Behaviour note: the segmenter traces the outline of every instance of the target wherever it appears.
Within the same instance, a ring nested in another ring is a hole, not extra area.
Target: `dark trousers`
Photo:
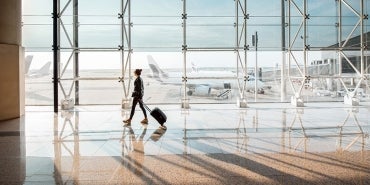
[[[146,119],[147,117],[146,111],[145,109],[142,102],[141,98],[137,97],[135,97],[134,96],[133,101],[132,107],[130,115],[130,119],[132,119],[135,112],[135,108],[137,104],[138,102],[140,106],[140,107],[142,110],[145,117]]]

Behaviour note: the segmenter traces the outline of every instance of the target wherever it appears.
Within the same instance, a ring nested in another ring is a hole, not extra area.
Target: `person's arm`
[[[140,81],[137,77],[134,82],[134,91],[138,92],[139,94],[141,92],[140,85]]]
[[[140,94],[138,95],[142,97],[144,93],[143,90],[144,92],[143,86],[143,82],[141,78],[140,77],[136,78],[136,79],[134,83],[134,91]]]

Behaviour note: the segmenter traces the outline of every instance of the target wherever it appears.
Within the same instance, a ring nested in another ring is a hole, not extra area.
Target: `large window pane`
[[[306,102],[323,101],[344,101],[341,93],[344,87],[339,77],[340,73],[356,77],[342,79],[345,84],[352,88],[359,79],[349,61],[339,54],[336,49],[338,42],[348,40],[343,52],[357,70],[361,70],[361,60],[359,51],[361,30],[359,26],[355,27],[360,19],[353,11],[361,13],[360,0],[345,0],[350,7],[343,4],[341,12],[338,11],[339,1],[307,1],[306,8],[303,0],[295,0],[289,10],[288,1],[284,1],[285,25],[282,25],[282,1],[261,0],[257,1],[247,0],[247,56],[246,67],[249,76],[254,77],[254,81],[249,81],[247,97],[248,101],[267,102],[279,102],[281,94],[281,77],[282,61],[284,57],[291,65],[286,64],[286,69],[290,68],[291,79],[287,78],[287,102],[304,83],[310,84],[303,88],[301,94]],[[226,52],[186,51],[188,86],[183,90],[184,55],[182,52],[184,39],[183,34],[183,0],[131,0],[131,18],[129,23],[127,8],[124,20],[127,29],[131,25],[132,69],[142,68],[146,91],[145,98],[146,103],[179,103],[184,92],[188,93],[191,103],[235,103],[238,97],[237,80],[224,76],[225,73],[233,75],[237,73],[237,56],[234,50]],[[78,24],[79,34],[78,41],[81,48],[79,52],[80,104],[120,104],[124,96],[122,84],[117,81],[122,71],[121,55],[117,47],[122,44],[122,36],[121,20],[118,15],[121,10],[122,0],[79,0]],[[52,60],[52,0],[28,0],[23,2],[23,45],[26,49],[26,55],[33,55],[33,60],[26,81],[26,104],[51,105],[53,96],[51,71],[53,66],[49,67],[47,75],[36,75],[40,69]],[[186,44],[188,48],[233,48],[236,44],[236,26],[238,27],[239,34],[244,33],[244,16],[240,6],[237,25],[235,1],[225,0],[186,0]],[[64,93],[71,93],[74,97],[73,79],[73,54],[71,49],[73,41],[73,7],[69,0],[61,0],[60,4],[63,11],[61,18],[62,25],[60,34],[62,82]],[[282,52],[282,28],[285,28],[285,44],[292,51],[291,55]],[[156,76],[155,72],[149,67],[151,57],[162,71]],[[299,12],[307,9],[308,18],[306,27],[301,27],[304,16]],[[368,81],[364,80],[360,87],[367,95],[369,91]],[[258,33],[258,49],[252,44],[252,36]],[[368,52],[364,54],[365,72],[370,71],[368,67]],[[263,91],[254,88],[254,82],[261,82],[264,87]],[[369,29],[369,19],[364,19],[365,34]],[[364,2],[365,14],[368,14],[370,3]],[[306,74],[312,77],[308,83],[304,81],[304,69]],[[240,45],[244,47],[244,35],[239,35]],[[309,50],[304,58],[304,39]],[[342,62],[342,71],[338,71],[340,58]],[[64,96],[60,87],[59,102]],[[363,96],[360,101],[367,101],[369,96]],[[240,57],[244,59],[244,51],[239,51]],[[103,53],[101,49],[114,48]],[[244,7],[244,0],[237,5]],[[366,43],[369,38],[367,33],[364,39]],[[215,79],[210,78],[206,75],[214,75]],[[339,35],[339,25],[343,34]],[[124,60],[129,52],[125,51]],[[308,66],[303,66],[305,60]],[[198,84],[193,87],[188,84]],[[233,89],[227,94],[227,89]],[[124,38],[126,48],[128,44]],[[287,16],[290,11],[291,18]],[[125,36],[129,34],[126,29]]]

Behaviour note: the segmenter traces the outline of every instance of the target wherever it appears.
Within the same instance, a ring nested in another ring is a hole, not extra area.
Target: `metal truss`
[[[61,0],[53,0],[53,50],[54,54],[53,73],[54,95],[54,112],[58,112],[58,86],[63,94],[61,105],[61,109],[69,109],[74,107],[74,105],[79,105],[79,80],[117,80],[117,78],[108,77],[90,78],[81,78],[79,75],[79,53],[81,52],[100,51],[98,52],[115,51],[120,52],[121,73],[121,77],[118,77],[118,81],[122,83],[123,91],[122,108],[130,108],[130,89],[132,76],[131,71],[131,56],[132,52],[131,41],[131,29],[132,25],[131,20],[131,0],[121,0],[121,8],[117,18],[120,19],[121,35],[121,44],[115,48],[83,48],[79,47],[79,29],[78,31],[79,23],[78,18],[79,14],[78,7],[78,0],[68,0],[65,5],[61,5]],[[63,21],[63,16],[67,8],[72,7],[73,11],[73,34],[70,35]],[[61,48],[61,33],[65,36],[68,42],[69,47]],[[69,58],[65,61],[61,61],[61,56],[60,58],[61,51],[70,52]],[[68,66],[72,65],[73,75],[72,77],[66,77],[65,72]],[[74,89],[74,96],[72,94]]]
[[[247,14],[247,0],[235,0],[235,21],[234,25],[235,29],[235,47],[188,47],[187,42],[187,17],[186,0],[183,0],[182,24],[183,30],[183,43],[182,47],[183,59],[182,94],[181,107],[186,109],[190,108],[189,103],[189,99],[187,95],[187,81],[194,79],[207,79],[201,77],[193,78],[187,77],[187,52],[198,51],[208,52],[225,51],[236,52],[237,77],[239,93],[239,100],[238,105],[241,107],[247,107],[247,102],[246,98],[247,88],[246,89],[248,79],[247,68],[247,52],[249,49],[249,45],[247,45],[247,21],[249,18],[249,14]],[[243,17],[243,20],[239,22],[240,11]],[[240,22],[242,22],[242,28],[243,29],[239,30],[239,26]],[[243,51],[244,56],[240,56]]]
[[[344,87],[347,93],[347,94],[344,98],[344,104],[357,105],[359,104],[359,100],[356,95],[358,89],[363,82],[367,83],[369,74],[367,73],[369,66],[365,70],[365,60],[364,62],[365,57],[364,53],[368,48],[365,39],[364,34],[366,34],[364,30],[365,26],[364,21],[368,19],[368,15],[364,11],[364,0],[359,0],[360,7],[358,11],[349,3],[345,0],[337,0],[338,20],[337,26],[338,28],[338,49],[337,47],[339,66],[339,79],[341,83]],[[343,31],[343,27],[342,20],[343,12],[342,14],[344,8],[346,8],[352,12],[359,19],[351,31],[346,37]],[[349,91],[347,85],[344,83],[343,78],[347,78],[342,74],[343,63],[348,63],[355,72],[355,77],[351,76],[350,78],[354,78],[358,79],[355,89],[353,91]],[[347,50],[354,50],[354,49],[360,52],[361,63],[360,66],[360,70],[358,70],[345,52]],[[348,45],[348,42],[351,38],[356,30],[356,29],[360,29],[360,46],[355,48]],[[343,37],[346,38],[343,43]]]
[[[247,45],[247,20],[249,19],[249,15],[247,12],[247,0],[244,0],[244,1],[243,5],[240,0],[236,0],[235,3],[235,19],[236,17],[235,24],[235,30],[236,34],[235,47],[237,66],[237,75],[239,94],[239,107],[247,107],[247,100],[246,96],[247,90],[246,91],[247,86],[247,82],[249,79],[247,68],[247,53],[249,49],[249,45]],[[242,24],[242,28],[239,32],[239,14],[240,10],[243,16]],[[240,55],[241,51],[242,53],[243,51],[244,55],[242,58]],[[257,91],[257,89],[255,89],[255,94]],[[254,76],[257,78],[257,75]],[[255,74],[257,73],[256,71]]]
[[[187,84],[187,69],[186,71],[187,52],[188,48],[187,47],[187,25],[187,13],[186,4],[186,0],[183,0],[183,10],[182,17],[183,23],[182,21],[183,33],[183,43],[182,47],[183,57],[183,73],[182,80],[183,84],[182,85],[183,93],[181,103],[181,107],[186,109],[190,108],[189,105],[189,99],[188,99],[186,90]]]
[[[114,80],[117,78],[83,78],[79,77],[79,53],[85,51],[120,51],[121,77],[118,78],[123,88],[122,108],[129,108],[131,99],[129,96],[132,76],[131,71],[131,55],[133,51],[131,44],[131,0],[121,0],[121,9],[117,16],[120,21],[121,31],[121,44],[115,48],[79,48],[78,33],[79,24],[78,19],[78,0],[69,0],[63,5],[60,4],[61,0],[53,0],[54,5],[53,10],[53,39],[54,61],[53,67],[54,100],[54,111],[58,112],[58,95],[59,87],[63,95],[62,102],[62,108],[69,108],[79,104],[79,80]],[[365,9],[364,0],[358,0],[360,7],[359,9],[354,8],[347,0],[337,0],[338,21],[336,24],[338,31],[338,47],[331,48],[338,53],[339,71],[339,75],[327,76],[325,78],[339,79],[341,83],[345,88],[347,92],[345,99],[345,103],[356,105],[358,101],[356,94],[357,89],[364,83],[369,87],[368,72],[370,66],[365,66],[365,53],[368,49],[364,36],[365,21],[368,17],[364,10]],[[323,49],[311,47],[308,41],[308,28],[307,24],[310,17],[308,13],[308,0],[301,0],[301,5],[297,4],[298,0],[286,0],[287,10],[287,16],[284,12],[285,5],[284,0],[282,0],[282,50],[287,52],[283,59],[287,59],[288,66],[287,73],[287,77],[292,90],[294,94],[291,99],[291,103],[296,106],[303,106],[302,92],[303,88],[310,84],[311,79],[324,77],[319,75],[310,76],[308,69],[308,52],[312,49]],[[223,51],[231,51],[235,53],[237,71],[238,91],[239,98],[238,103],[238,107],[247,107],[246,89],[248,80],[247,63],[247,55],[249,48],[247,36],[247,24],[249,17],[247,6],[247,0],[235,0],[235,47],[208,47],[200,48],[187,46],[187,0],[183,0],[182,24],[183,30],[183,42],[182,46],[183,60],[182,93],[181,108],[190,108],[188,95],[186,91],[188,80],[193,80],[187,76],[187,53],[195,51],[208,51],[212,52]],[[345,8],[351,11],[358,19],[351,32],[347,35],[343,34],[342,11]],[[73,34],[71,37],[65,26],[62,18],[67,8],[72,6],[73,10]],[[361,62],[361,69],[357,69],[346,52],[346,51],[353,50],[360,52]],[[360,30],[360,47],[349,47],[349,41],[353,36],[356,30]],[[355,71],[355,76],[346,76],[341,73],[342,67],[345,62]],[[347,86],[344,81],[345,78],[357,78],[357,83],[354,91],[349,91]],[[282,69],[281,77],[282,81],[281,86],[282,91],[281,96],[282,102],[285,98],[285,73]],[[68,48],[60,48],[60,41],[61,33],[65,36],[69,46]],[[73,77],[66,77],[65,72],[68,65],[73,65]],[[68,59],[62,62],[60,55],[61,50],[70,52]],[[298,23],[291,19],[297,15],[300,17],[297,29],[293,29],[293,25]],[[285,27],[287,27],[287,45],[285,49]],[[301,81],[299,87],[292,83],[297,80]],[[298,58],[298,53],[303,57]],[[285,71],[285,65],[281,65]],[[200,77],[194,79],[203,79]],[[287,22],[285,25],[285,18]],[[299,73],[292,73],[296,71]]]
[[[364,11],[364,0],[358,0],[361,7],[357,10],[349,3],[345,0],[337,0],[338,21],[336,24],[338,31],[338,46],[331,48],[338,53],[339,69],[339,74],[332,76],[325,76],[325,78],[330,78],[339,79],[341,83],[347,91],[347,94],[344,98],[344,103],[352,105],[359,105],[359,100],[356,96],[356,92],[362,83],[368,83],[368,76],[369,78],[368,70],[369,66],[365,66],[365,56],[364,52],[368,49],[365,39],[365,32],[364,30],[365,26],[364,21],[368,19],[368,15]],[[308,52],[313,48],[308,44],[307,23],[310,18],[307,8],[308,0],[302,0],[303,5],[298,5],[296,0],[288,0],[288,14],[286,17],[288,20],[287,26],[288,26],[288,45],[287,49],[288,69],[288,76],[290,84],[294,94],[291,100],[292,104],[298,107],[303,106],[302,93],[303,88],[310,84],[311,80],[316,78],[319,79],[324,77],[319,75],[311,76],[308,71],[307,67],[308,63]],[[348,35],[344,35],[343,31],[342,16],[343,18],[342,12],[345,7],[352,12],[359,19],[351,31]],[[361,61],[361,66],[358,70],[345,51],[357,51],[360,53]],[[348,41],[353,38],[355,31],[359,28],[360,36],[360,46],[358,47],[349,46]],[[343,80],[346,78],[357,78],[357,83],[354,91],[349,91],[347,86]],[[344,63],[348,63],[351,68],[355,71],[355,75],[345,76],[342,72],[342,68]],[[298,29],[294,30],[292,29],[293,21],[291,20],[295,11],[301,18]],[[296,80],[302,81],[298,88],[292,83]],[[298,70],[298,75],[294,76],[291,69],[294,67]],[[302,46],[297,46],[299,35],[302,40]],[[302,53],[302,58],[297,57],[296,53]]]
[[[119,17],[121,21],[121,44],[119,47],[120,55],[121,55],[120,59],[122,67],[121,68],[121,73],[120,82],[122,82],[123,89],[124,95],[122,102],[122,108],[128,108],[131,106],[129,93],[130,95],[130,89],[132,76],[131,71],[131,56],[133,49],[132,51],[131,40],[131,29],[132,25],[131,18],[131,0],[122,0],[121,3],[121,12],[119,15]],[[127,18],[127,23],[126,25],[125,18]]]
[[[307,72],[307,60],[308,50],[310,50],[310,46],[307,42],[307,21],[310,15],[307,12],[307,0],[303,0],[303,4],[301,7],[296,4],[295,0],[288,0],[288,45],[287,49],[288,59],[288,78],[292,89],[294,94],[291,99],[292,104],[299,107],[303,106],[303,100],[301,96],[305,83],[301,83],[297,90],[295,86],[294,87],[293,81],[297,79],[301,81],[309,82],[310,78]],[[293,23],[291,19],[293,10],[296,10],[301,19],[298,30],[294,32],[292,28]],[[302,34],[301,37],[303,40],[302,46],[298,47],[300,50],[294,48],[297,44],[297,39],[299,38],[299,34]],[[293,64],[299,72],[299,76],[292,76],[291,68]],[[299,61],[295,54],[301,52],[303,57],[302,60],[304,61]],[[299,62],[303,62],[303,66],[299,66]]]
[[[79,104],[79,84],[78,80],[76,80],[79,76],[79,66],[78,58],[79,60],[78,35],[78,0],[70,0],[66,2],[66,4],[61,5],[60,0],[54,0],[54,7],[56,3],[57,8],[53,12],[53,18],[57,19],[56,24],[54,21],[54,66],[54,112],[57,112],[58,100],[58,90],[55,86],[59,86],[63,94],[63,98],[61,103],[62,109],[67,109],[72,108],[75,104]],[[66,9],[72,5],[73,13],[73,34],[74,35],[70,36],[67,30],[63,21],[63,16],[66,10]],[[71,61],[73,61],[73,76],[69,78],[65,78],[65,72],[68,66],[71,65]],[[64,66],[62,66],[61,58],[60,56],[61,50],[70,52],[68,59],[64,62]],[[65,35],[66,38],[70,47],[66,48],[61,48],[61,44],[60,42],[61,34]],[[72,98],[72,92],[74,86],[75,88],[75,99]],[[72,81],[70,85],[62,84],[64,83]]]

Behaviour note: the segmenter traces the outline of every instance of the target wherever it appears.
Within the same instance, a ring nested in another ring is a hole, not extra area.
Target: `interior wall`
[[[0,3],[0,95],[1,99],[0,104],[0,120],[5,120],[19,117],[24,114],[24,90],[25,92],[24,83],[24,50],[21,45],[21,0],[2,0]]]

